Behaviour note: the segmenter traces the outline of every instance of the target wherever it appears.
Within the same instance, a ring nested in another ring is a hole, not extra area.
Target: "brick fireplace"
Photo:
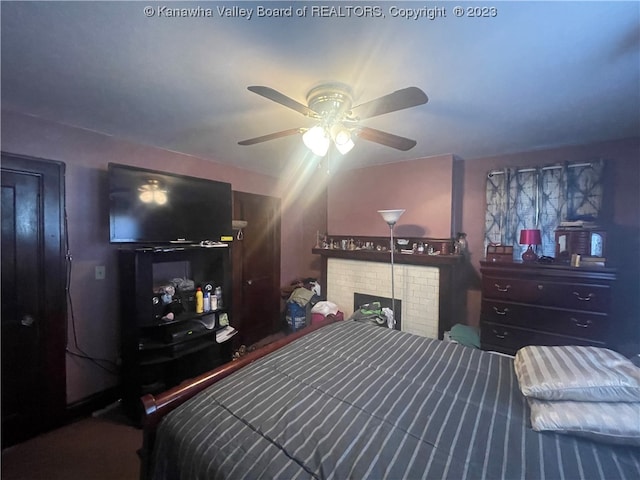
[[[401,330],[426,337],[439,338],[439,296],[440,274],[439,267],[399,264],[394,265],[395,287],[395,296],[401,309]],[[347,318],[353,313],[354,293],[361,293],[386,298],[391,296],[391,264],[384,263],[335,258],[329,258],[327,262],[327,274],[326,278],[327,298],[338,305]]]
[[[395,298],[402,302],[395,307],[400,310],[401,330],[427,337],[442,339],[444,332],[450,330],[455,323],[465,323],[465,309],[466,295],[462,294],[463,274],[467,261],[463,255],[448,254],[435,255],[417,254],[399,254],[395,256]],[[321,256],[321,271],[320,284],[327,299],[337,304],[347,319],[354,312],[354,294],[358,293],[386,299],[391,298],[391,271],[389,251],[359,250],[352,251],[332,248],[313,248],[313,253]],[[363,237],[361,241],[372,241],[377,245],[389,240],[382,237]],[[448,241],[435,239],[415,239],[432,245]]]

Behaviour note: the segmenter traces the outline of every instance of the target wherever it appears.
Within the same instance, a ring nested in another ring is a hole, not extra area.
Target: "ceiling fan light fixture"
[[[349,152],[355,145],[352,139],[350,130],[340,124],[336,124],[331,127],[331,135],[335,145],[338,151],[343,155]]]
[[[304,133],[302,138],[305,145],[316,155],[322,157],[327,154],[330,144],[330,139],[325,130],[322,126],[316,125]]]
[[[354,146],[354,137],[403,151],[407,151],[416,146],[416,141],[359,124],[360,121],[424,104],[429,100],[427,96],[419,87],[407,87],[353,107],[353,98],[351,89],[347,85],[337,82],[329,82],[311,89],[307,95],[307,106],[269,87],[263,86],[249,86],[248,90],[315,120],[316,126],[309,128],[294,128],[240,141],[238,145],[251,145],[292,135],[303,133],[303,143],[317,156],[326,156],[333,141],[337,150],[343,155],[349,152]]]
[[[331,127],[331,135],[335,144],[338,145],[343,145],[348,143],[351,139],[351,134],[349,130],[340,124],[336,124]]]
[[[347,154],[355,145],[353,141],[350,138],[349,141],[343,144],[336,144],[336,147],[339,152],[343,155]]]

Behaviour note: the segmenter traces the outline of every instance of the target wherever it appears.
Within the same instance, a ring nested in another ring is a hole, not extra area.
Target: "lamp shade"
[[[398,221],[401,216],[406,210],[404,209],[395,209],[391,210],[378,210],[378,211],[386,223],[390,225],[394,225]]]
[[[541,232],[539,229],[524,229],[520,231],[520,239],[519,243],[522,245],[542,245]]]
[[[316,155],[322,157],[327,154],[330,144],[330,139],[325,129],[318,125],[313,127],[304,133],[302,138],[305,145]]]
[[[335,145],[339,152],[344,155],[350,151],[354,147],[354,143],[351,137],[351,132],[346,128],[340,124],[332,125],[330,132]]]

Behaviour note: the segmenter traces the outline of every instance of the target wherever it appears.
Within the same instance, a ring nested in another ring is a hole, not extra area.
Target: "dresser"
[[[481,347],[485,350],[492,350],[512,355],[520,348],[527,345],[583,345],[606,346],[610,343],[616,326],[611,314],[612,292],[616,279],[616,269],[601,267],[571,267],[567,265],[553,265],[533,263],[502,263],[481,261],[482,286],[481,329]]]

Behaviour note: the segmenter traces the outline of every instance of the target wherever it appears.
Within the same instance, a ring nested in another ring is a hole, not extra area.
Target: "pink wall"
[[[393,231],[399,235],[423,237],[446,238],[452,236],[453,155],[439,156],[346,171],[332,179],[328,187],[328,234],[333,235],[358,235],[385,236],[389,234],[389,228],[384,222],[376,210],[402,208],[407,209]]]
[[[484,258],[485,194],[486,175],[490,170],[510,166],[539,166],[564,162],[583,162],[600,158],[607,159],[609,182],[607,188],[611,204],[611,222],[615,227],[612,235],[618,245],[626,245],[625,249],[616,249],[610,256],[622,266],[620,277],[621,291],[631,286],[637,290],[640,279],[640,139],[632,139],[496,156],[462,161],[461,177],[451,171],[458,166],[457,157],[448,155],[343,172],[339,178],[333,178],[328,188],[328,233],[335,235],[388,235],[388,229],[375,210],[389,208],[406,208],[407,212],[401,217],[396,231],[406,235],[446,237],[457,231],[466,231],[469,245],[470,266],[465,275],[469,289],[461,302],[466,303],[467,316],[459,322],[474,325],[479,323],[480,301],[480,284],[479,261]],[[627,316],[640,317],[637,295],[625,297]],[[451,202],[461,195],[461,220],[452,213]]]
[[[377,213],[377,209],[402,208],[407,209],[395,231],[408,236],[448,237],[460,229],[468,234],[472,269],[469,276],[470,289],[467,294],[467,323],[474,325],[478,322],[480,305],[478,263],[483,256],[484,202],[485,175],[489,170],[505,166],[526,166],[604,158],[611,161],[613,220],[632,241],[628,249],[629,261],[622,272],[623,281],[632,286],[638,287],[640,211],[640,143],[638,139],[508,155],[464,161],[461,179],[454,176],[454,155],[446,155],[337,173],[330,177],[307,167],[303,160],[279,179],[152,147],[139,145],[104,135],[8,112],[2,111],[2,151],[61,161],[67,165],[66,185],[70,251],[73,257],[71,293],[79,346],[95,357],[116,360],[118,347],[118,327],[116,265],[116,247],[108,244],[108,212],[106,182],[107,162],[125,163],[230,182],[234,190],[279,197],[282,201],[282,244],[281,281],[319,273],[318,258],[311,254],[316,230],[333,234],[387,236],[388,228]],[[67,400],[72,403],[117,384],[118,379],[87,362],[67,357]],[[94,267],[105,264],[107,273],[105,281],[94,280]],[[461,195],[461,220],[452,214],[452,200]],[[630,306],[631,314],[639,318],[637,303]],[[69,321],[69,345],[73,347],[72,326]]]
[[[326,232],[326,190],[330,177],[323,169],[319,168],[314,158],[304,155],[299,158],[290,159],[288,167],[281,175],[278,186],[282,203],[282,252],[281,285],[288,284],[295,279],[302,277],[317,277],[320,272],[320,262],[318,256],[312,254],[311,250],[315,244],[315,238],[317,231]]]
[[[66,204],[69,228],[68,232],[70,252],[72,256],[71,294],[77,339],[81,349],[93,357],[116,361],[118,353],[119,335],[118,318],[116,246],[109,244],[107,175],[107,162],[121,163],[229,182],[234,190],[279,197],[287,186],[272,177],[148,146],[139,145],[108,136],[2,110],[2,151],[64,162],[66,166]],[[86,361],[67,356],[67,402],[73,403],[117,384],[118,378]],[[300,243],[297,224],[283,216],[282,230],[282,252],[295,251]],[[282,254],[282,276],[290,277],[289,268],[296,270],[295,262],[286,254]],[[97,265],[106,266],[106,280],[96,280],[94,272]],[[68,327],[69,347],[74,348],[73,323],[69,317]]]

